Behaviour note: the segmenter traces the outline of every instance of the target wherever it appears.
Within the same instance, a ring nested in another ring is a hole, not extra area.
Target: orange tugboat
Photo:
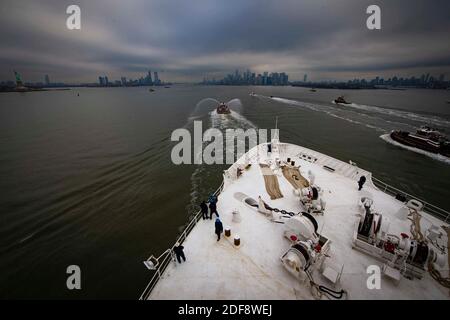
[[[414,133],[403,131],[393,131],[390,133],[390,137],[397,142],[410,147],[414,147],[422,150],[437,154],[440,154],[447,157],[450,157],[450,143],[446,137],[437,130],[433,128],[427,126],[423,126]]]
[[[224,103],[220,103],[216,110],[218,114],[230,114],[231,112],[231,111],[228,106]]]
[[[337,104],[351,104],[351,102],[346,101],[343,96],[340,96],[333,101]]]

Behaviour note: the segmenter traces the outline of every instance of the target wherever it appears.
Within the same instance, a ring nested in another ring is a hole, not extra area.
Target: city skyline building
[[[152,75],[151,74],[151,70],[148,70],[148,72],[147,76],[145,80],[148,85],[153,85]]]
[[[252,72],[248,69],[241,74],[237,68],[233,73],[227,75],[223,78],[216,81],[215,78],[209,79],[206,77],[203,78],[202,84],[213,85],[273,85],[280,86],[289,85],[289,79],[288,75],[284,72],[273,72],[269,74],[269,72],[265,71],[261,74],[257,74]]]
[[[284,72],[270,72],[266,71],[257,74],[249,69],[242,71],[238,69],[222,78],[204,76],[200,84],[213,85],[265,85],[280,86],[284,85],[305,86],[315,86],[325,88],[329,87],[338,88],[371,88],[394,87],[445,89],[450,88],[449,76],[445,73],[433,74],[429,72],[418,75],[409,75],[407,77],[394,74],[389,77],[385,77],[378,75],[370,79],[361,78],[363,79],[356,78],[345,80],[335,80],[331,79],[327,80],[308,81],[308,75],[305,73],[302,80],[289,81],[289,76]],[[35,87],[52,86],[50,87],[85,86],[125,86],[166,85],[170,82],[163,83],[160,78],[157,71],[153,72],[156,82],[152,77],[151,71],[149,69],[145,75],[140,77],[136,80],[122,76],[111,81],[106,75],[98,76],[98,82],[94,83],[73,83],[67,84],[63,82],[57,83],[51,82],[49,74],[42,74],[43,81],[33,82],[29,81],[22,84],[28,86]],[[15,70],[13,79],[0,82],[0,86],[5,87],[12,87],[17,85],[17,77],[21,78]]]
[[[110,81],[106,75],[98,77],[98,81],[97,86],[154,86],[163,85],[164,83],[159,78],[157,70],[153,72],[153,80],[152,77],[152,71],[148,70],[145,76],[141,76],[136,81],[131,78],[127,79],[127,77],[123,76],[120,77],[120,80],[114,80]]]

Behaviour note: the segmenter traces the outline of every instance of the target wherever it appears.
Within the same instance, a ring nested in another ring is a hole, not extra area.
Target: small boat
[[[251,91],[250,96],[256,96],[256,95],[253,91],[252,93]]]
[[[339,104],[351,104],[351,102],[346,101],[343,96],[340,96],[334,100],[334,103]]]
[[[316,92],[317,90],[313,88],[311,88],[310,91],[312,92]]]
[[[217,108],[216,110],[218,114],[230,114],[231,112],[231,111],[228,106],[224,103],[220,103]]]
[[[407,146],[412,147],[436,154],[440,154],[447,157],[450,157],[450,141],[442,134],[437,130],[433,128],[426,126],[422,126],[415,133],[411,133],[406,131],[392,131],[389,136],[395,141],[403,145]]]
[[[155,90],[156,89],[150,88],[149,87],[149,92],[154,92]]]

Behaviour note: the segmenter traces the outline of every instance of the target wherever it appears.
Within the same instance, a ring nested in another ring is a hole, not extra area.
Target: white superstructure
[[[183,244],[187,261],[178,265],[170,254],[160,258],[157,271],[140,299],[324,299],[333,297],[318,288],[323,286],[333,290],[335,296],[352,299],[449,299],[449,290],[431,276],[428,269],[440,272],[441,278],[449,277],[447,219],[443,210],[436,213],[443,215],[441,220],[425,212],[428,207],[436,211],[435,207],[415,201],[401,202],[375,186],[371,174],[352,163],[346,163],[315,151],[297,145],[281,143],[276,139],[271,141],[271,153],[265,143],[250,150],[225,172],[222,188],[218,194],[217,208],[225,230],[229,229],[230,236],[222,234],[220,242],[215,239],[214,220],[202,220],[200,216],[193,220],[179,239]],[[308,187],[295,189],[283,173],[282,166],[297,170],[307,179]],[[282,198],[270,199],[263,174],[270,175],[269,181],[277,181]],[[364,175],[367,181],[359,192],[357,181]],[[379,282],[370,276],[380,270]]]

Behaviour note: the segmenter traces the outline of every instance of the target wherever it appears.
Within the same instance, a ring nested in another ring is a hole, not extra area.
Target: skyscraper
[[[154,74],[154,83],[155,85],[159,85],[160,83],[160,81],[158,77],[158,72],[155,71]]]
[[[45,75],[45,83],[47,86],[51,84],[50,83],[49,75]]]
[[[150,71],[149,69],[148,74],[146,78],[146,84],[150,85],[154,85],[153,84],[151,73],[151,69]],[[156,82],[156,77],[155,80]]]
[[[283,73],[280,73],[280,85],[287,85],[288,83],[288,77],[286,73],[285,72],[281,72]]]
[[[304,74],[304,81],[306,84],[307,80],[307,74]]]

